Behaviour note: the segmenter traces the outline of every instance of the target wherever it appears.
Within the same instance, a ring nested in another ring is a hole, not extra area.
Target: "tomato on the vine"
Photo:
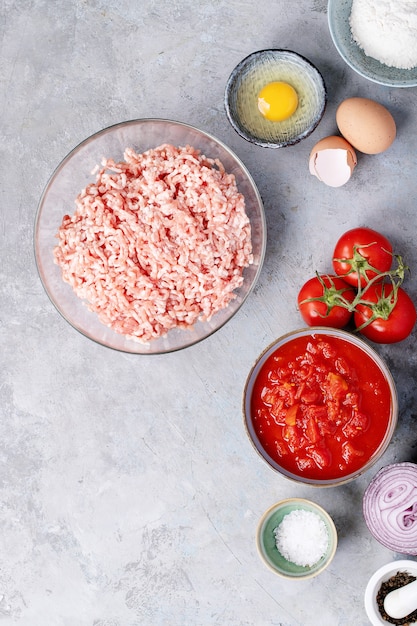
[[[333,255],[333,266],[335,273],[351,285],[364,287],[368,282],[379,274],[390,270],[393,260],[392,246],[389,240],[383,235],[371,229],[364,227],[358,227],[345,232],[339,239],[335,247]]]
[[[395,343],[403,340],[410,335],[416,322],[417,317],[415,305],[406,292],[400,286],[395,290],[392,284],[381,284],[375,283],[366,290],[363,301],[357,304],[354,314],[354,323],[359,332],[367,338],[376,343]],[[367,306],[364,301],[369,302],[371,306]]]
[[[336,328],[343,328],[348,324],[353,313],[347,308],[353,300],[355,296],[355,290],[343,280],[337,276],[329,275],[317,275],[305,283],[299,292],[297,301],[300,313],[304,321],[310,326],[324,326]]]

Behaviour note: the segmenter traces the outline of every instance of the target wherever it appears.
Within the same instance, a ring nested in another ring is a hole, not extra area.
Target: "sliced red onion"
[[[363,512],[366,524],[374,537],[385,547],[402,554],[417,556],[417,464],[405,462],[390,465],[383,468],[375,475],[365,492],[363,502]]]

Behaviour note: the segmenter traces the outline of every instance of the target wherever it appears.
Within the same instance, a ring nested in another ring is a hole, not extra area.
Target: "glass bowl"
[[[328,21],[330,33],[334,44],[338,52],[344,61],[356,72],[363,77],[378,84],[391,87],[404,88],[417,86],[417,67],[409,69],[400,69],[388,66],[371,57],[367,56],[354,40],[352,36],[349,20],[352,7],[352,0],[329,0],[328,5]]]
[[[226,84],[224,102],[227,116],[232,126],[239,135],[250,142],[265,148],[281,148],[296,144],[313,132],[323,117],[327,101],[327,95],[323,77],[315,66],[307,59],[293,51],[281,49],[267,49],[252,53],[240,62],[233,70]],[[284,82],[290,84],[297,92],[299,104],[295,112],[288,119],[278,122],[265,119],[258,109],[258,94],[263,87],[272,82]]]
[[[95,342],[120,351],[137,354],[162,354],[185,348],[206,338],[218,330],[232,318],[245,301],[258,279],[264,258],[266,242],[266,226],[262,200],[251,175],[243,164],[227,146],[209,134],[183,123],[161,119],[138,119],[117,124],[100,131],[85,140],[69,153],[57,168],[47,184],[40,200],[37,212],[34,237],[35,255],[40,278],[50,299],[60,313],[74,328]],[[54,262],[53,251],[58,241],[56,236],[64,215],[74,213],[76,196],[89,184],[95,181],[94,170],[101,162],[103,157],[121,161],[126,148],[132,148],[137,152],[142,152],[169,142],[176,147],[193,146],[208,158],[221,160],[227,173],[235,175],[238,190],[245,198],[246,212],[250,220],[253,254],[253,263],[244,269],[242,286],[235,290],[235,298],[207,321],[197,321],[192,328],[174,328],[165,335],[144,343],[129,338],[116,332],[102,323],[99,319],[62,279],[61,270]]]
[[[281,475],[296,482],[321,487],[331,487],[351,481],[369,469],[383,455],[391,440],[398,420],[398,404],[395,384],[385,362],[364,340],[346,331],[324,327],[311,327],[294,331],[279,338],[263,351],[248,374],[243,395],[243,413],[246,432],[255,450],[270,467]],[[319,345],[318,355],[327,353],[325,364],[313,362],[305,354],[316,350]],[[286,371],[288,360],[296,376],[283,378],[279,372]],[[315,382],[325,375],[321,396]],[[346,385],[354,380],[355,387]]]
[[[311,501],[301,498],[291,498],[280,501],[269,508],[262,517],[258,525],[256,538],[256,542],[259,555],[267,567],[280,576],[288,579],[303,580],[316,576],[325,570],[332,561],[336,551],[338,541],[336,528],[331,517],[323,508]],[[292,512],[300,510],[307,511],[316,514],[325,525],[328,536],[328,545],[325,552],[315,564],[307,566],[298,565],[287,560],[279,551],[277,547],[274,531],[282,521],[284,517]]]

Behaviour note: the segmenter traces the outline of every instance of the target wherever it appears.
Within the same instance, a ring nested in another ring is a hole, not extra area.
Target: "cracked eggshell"
[[[309,161],[309,169],[311,174],[316,176],[320,181],[331,187],[339,187],[345,184],[350,178],[357,163],[357,159],[355,151],[348,141],[341,137],[337,136],[329,136],[319,141],[311,150]]]
[[[353,97],[345,100],[339,105],[336,114],[336,122],[341,135],[357,150],[366,154],[378,154],[388,149],[393,142],[396,136],[396,126],[395,121],[391,113],[381,104],[370,99],[357,97]]]

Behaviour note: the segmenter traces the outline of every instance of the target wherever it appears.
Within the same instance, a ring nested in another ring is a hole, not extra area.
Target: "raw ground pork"
[[[99,317],[101,321],[115,331],[144,342],[164,335],[174,327],[190,327],[199,319],[207,319],[228,304],[243,281],[242,270],[252,262],[252,253],[250,223],[245,211],[244,197],[238,192],[234,176],[225,172],[222,163],[207,158],[190,146],[179,148],[167,144],[140,154],[127,148],[122,162],[105,159],[94,183],[87,186],[76,199],[75,215],[65,215],[57,235],[59,242],[54,251],[55,262],[61,267],[63,278]]]

